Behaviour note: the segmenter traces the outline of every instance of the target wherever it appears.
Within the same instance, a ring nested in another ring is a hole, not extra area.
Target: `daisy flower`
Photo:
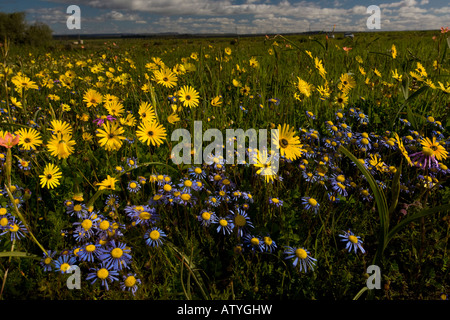
[[[141,187],[137,181],[133,180],[134,181],[130,181],[127,188],[129,192],[137,193],[140,189]]]
[[[50,189],[52,189],[60,184],[59,179],[61,178],[62,174],[59,169],[58,167],[51,163],[49,163],[45,166],[44,170],[43,175],[39,175],[41,187],[46,187]]]
[[[179,91],[178,94],[179,101],[182,102],[184,107],[188,107],[190,108],[198,106],[199,100],[199,93],[192,87],[184,85]]]
[[[123,275],[123,281],[120,285],[121,289],[124,291],[130,291],[134,296],[138,288],[138,284],[141,284],[141,280],[136,278],[136,274],[132,274],[130,273],[126,275]]]
[[[293,266],[298,268],[301,273],[302,271],[306,273],[309,269],[313,270],[314,267],[317,260],[311,256],[309,251],[303,248],[299,248],[287,246],[285,249],[284,254],[288,255],[284,258],[287,259],[294,259],[293,262]]]
[[[108,269],[121,270],[125,267],[126,268],[128,263],[130,262],[132,258],[130,254],[131,249],[127,247],[125,243],[119,242],[116,244],[115,240],[111,240],[105,247],[100,248],[100,254],[98,255],[99,259],[103,262]]]
[[[144,238],[145,241],[147,245],[153,247],[157,247],[161,246],[166,235],[162,230],[156,227],[153,227],[145,233]]]
[[[304,206],[306,210],[311,210],[315,212],[313,213],[317,213],[319,209],[320,206],[316,199],[309,197],[303,197],[302,199],[302,203]]]
[[[108,282],[118,281],[120,279],[118,278],[119,274],[117,270],[111,270],[102,263],[99,268],[92,268],[90,269],[91,273],[89,273],[86,279],[87,281],[92,280],[91,284],[95,283],[97,280],[101,281],[101,285],[105,287],[109,291],[109,287]]]
[[[226,234],[230,234],[234,228],[234,221],[232,216],[228,216],[226,217],[221,217],[217,219],[218,223],[217,232],[226,235]]]
[[[136,130],[136,135],[141,142],[146,144],[155,146],[159,147],[163,142],[166,138],[166,130],[164,126],[155,121],[143,121],[139,126],[137,132]]]
[[[365,251],[362,246],[362,241],[361,241],[359,236],[355,236],[353,232],[349,230],[338,236],[342,238],[341,241],[342,241],[346,243],[346,249],[348,249],[348,252],[354,251],[354,253],[357,253],[358,248],[364,255]]]

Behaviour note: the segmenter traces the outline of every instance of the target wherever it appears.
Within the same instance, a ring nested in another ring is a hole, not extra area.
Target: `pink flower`
[[[19,140],[20,136],[18,135],[14,136],[10,133],[9,132],[3,137],[5,138],[0,138],[0,145],[6,147],[6,148],[10,148],[19,143]]]
[[[105,124],[106,120],[111,121],[113,121],[117,119],[113,117],[110,115],[106,116],[102,116],[101,118],[99,118],[96,119],[92,122],[95,123],[99,126],[101,126],[104,122]]]
[[[352,51],[352,48],[346,47],[341,48],[348,53],[351,49]]]
[[[449,31],[449,27],[443,28],[445,27],[441,27],[441,29],[440,27],[441,33],[447,33]]]

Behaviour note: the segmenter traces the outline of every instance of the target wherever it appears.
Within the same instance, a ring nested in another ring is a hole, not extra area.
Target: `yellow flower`
[[[31,89],[38,89],[38,87],[34,81],[31,81],[31,79],[25,76],[19,75],[15,75],[11,80],[16,87],[17,90],[21,90],[22,89],[26,90]]]
[[[437,141],[435,136],[434,135],[431,141],[428,137],[421,140],[420,142],[423,147],[422,153],[426,155],[434,157],[439,161],[447,159],[448,153],[442,145]]]
[[[259,67],[259,63],[256,59],[255,57],[252,57],[249,61],[250,66],[254,68],[258,68]]]
[[[98,190],[104,190],[106,189],[111,190],[115,190],[115,184],[118,180],[116,178],[112,177],[109,175],[106,176],[108,177],[101,182],[102,183],[98,183],[95,185],[99,186]]]
[[[394,59],[396,59],[397,55],[397,50],[394,44],[393,44],[391,48],[391,52],[393,60]]]
[[[281,156],[285,156],[289,160],[294,160],[302,155],[306,150],[302,149],[303,144],[300,144],[299,137],[295,136],[296,133],[294,129],[289,127],[289,125],[285,124],[283,126],[279,125],[276,131],[272,135],[272,140],[275,146],[280,150]]]
[[[170,124],[174,124],[179,121],[181,120],[177,114],[176,113],[172,113],[172,114],[168,116],[167,120]]]
[[[195,107],[198,105],[199,101],[199,94],[193,87],[184,85],[179,91],[178,94],[179,101],[182,102],[184,107],[188,107],[190,108]]]
[[[140,115],[141,119],[141,121],[151,121],[156,119],[156,114],[154,109],[152,105],[147,102],[141,102],[139,107],[138,114]]]
[[[19,134],[20,138],[19,141],[19,145],[21,145],[25,150],[29,150],[31,149],[36,150],[36,147],[41,145],[43,141],[42,142],[41,136],[39,132],[32,128],[28,129],[22,128],[17,131],[16,134]]]
[[[160,124],[155,121],[146,121],[141,123],[136,132],[136,135],[140,141],[148,145],[152,144],[154,146],[160,146],[166,138],[166,129]]]
[[[221,97],[222,96],[218,96],[214,97],[211,101],[211,105],[217,107],[217,106],[221,106],[222,105],[222,101],[220,101]]]
[[[41,187],[46,187],[52,189],[60,184],[59,179],[61,178],[62,174],[59,170],[59,168],[51,163],[48,163],[44,169],[43,175],[39,175]]]
[[[54,134],[48,143],[47,142],[47,147],[50,152],[52,156],[58,157],[58,159],[65,159],[69,157],[69,155],[73,153],[73,145],[77,144],[74,140],[70,140],[72,139],[72,135],[68,133],[62,134],[64,133],[57,133],[55,136]]]
[[[125,140],[125,136],[120,135],[124,133],[124,129],[116,122],[111,123],[109,120],[102,124],[102,129],[99,129],[96,136],[100,138],[99,143],[105,150],[110,151],[116,151],[120,149],[123,143],[122,140]]]
[[[100,93],[93,89],[88,89],[85,93],[83,99],[84,103],[85,101],[88,108],[94,106],[94,107],[101,103],[102,103],[102,96]]]
[[[310,84],[298,77],[297,76],[298,81],[297,85],[297,89],[298,89],[300,93],[307,97],[310,97],[313,89],[313,85]]]

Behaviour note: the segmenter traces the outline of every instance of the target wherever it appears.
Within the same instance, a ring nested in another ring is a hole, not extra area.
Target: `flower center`
[[[102,280],[106,279],[109,275],[109,271],[107,269],[103,268],[102,268],[98,270],[97,273],[98,278],[102,279]]]
[[[316,206],[317,205],[317,201],[315,199],[311,198],[308,200],[308,203],[312,206]]]
[[[210,220],[211,216],[212,215],[208,212],[203,212],[201,216],[203,220]]]
[[[237,226],[241,227],[245,226],[247,222],[244,216],[240,215],[236,215],[235,219],[234,219]]]
[[[289,144],[289,143],[286,139],[282,138],[284,139],[280,139],[280,145],[282,148],[286,148]]]
[[[89,230],[92,226],[92,221],[88,219],[85,219],[81,224],[81,225],[85,230]]]
[[[295,254],[298,258],[303,259],[305,259],[307,257],[307,253],[304,249],[298,248],[300,249],[296,249]]]
[[[136,278],[133,276],[128,276],[124,282],[125,286],[128,287],[132,287],[134,286],[136,282]]]
[[[86,246],[85,250],[88,252],[92,252],[95,251],[96,248],[95,245],[91,245],[93,244]]]
[[[111,252],[111,256],[114,258],[118,258],[122,257],[123,253],[123,250],[120,248],[114,248]]]
[[[356,236],[352,235],[351,235],[348,237],[349,241],[350,241],[355,244],[358,243],[358,240]]]
[[[155,240],[159,239],[160,235],[160,233],[156,230],[152,230],[154,231],[151,231],[149,235],[150,239]]]
[[[61,263],[60,269],[61,271],[66,272],[70,267],[71,266],[67,263],[63,263],[62,265]]]

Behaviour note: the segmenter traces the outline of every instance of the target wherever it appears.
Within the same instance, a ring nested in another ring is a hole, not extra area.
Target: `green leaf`
[[[391,205],[389,209],[389,215],[391,215],[394,211],[397,206],[400,193],[400,180],[402,165],[401,163],[395,174],[392,182],[391,193],[392,197],[391,201]]]
[[[374,258],[374,264],[377,264],[382,255],[386,245],[387,239],[387,235],[389,228],[389,211],[385,194],[372,175],[363,164],[361,164],[355,156],[351,152],[341,145],[338,150],[348,157],[358,168],[366,178],[373,193],[375,199],[380,220],[380,227],[378,239],[378,249]]]
[[[446,212],[450,210],[450,204],[445,204],[443,205],[431,208],[427,208],[420,211],[419,212],[412,215],[408,216],[394,227],[391,229],[387,235],[387,242],[388,242],[403,228],[410,223],[418,219],[440,212]]]
[[[0,252],[0,258],[3,257],[14,257],[27,258],[40,259],[42,258],[36,255],[25,252],[22,252],[8,251],[6,252]]]

